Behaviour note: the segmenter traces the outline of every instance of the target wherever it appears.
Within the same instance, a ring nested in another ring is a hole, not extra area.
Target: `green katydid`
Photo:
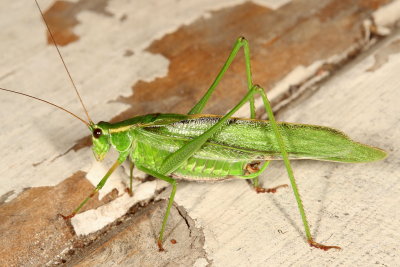
[[[75,86],[74,87],[87,116],[88,121],[57,105],[30,95],[2,88],[1,90],[24,95],[57,107],[82,121],[90,130],[93,143],[92,148],[96,159],[101,161],[112,146],[119,153],[119,157],[87,198],[70,214],[63,219],[69,219],[76,215],[89,199],[102,188],[115,169],[126,160],[131,161],[131,169],[134,165],[139,169],[150,175],[172,184],[172,189],[157,242],[159,249],[163,250],[163,236],[177,187],[177,179],[192,180],[206,180],[211,181],[231,178],[252,179],[255,192],[275,192],[280,186],[268,189],[259,187],[258,178],[272,160],[283,160],[297,203],[307,239],[310,246],[326,250],[340,247],[323,245],[314,241],[312,236],[291,166],[290,159],[309,159],[342,162],[369,162],[383,159],[387,156],[383,150],[353,141],[340,131],[322,126],[276,122],[268,99],[264,89],[252,82],[249,45],[245,38],[240,37],[236,42],[228,58],[212,84],[196,105],[186,114],[153,114],[136,117],[116,123],[100,122],[96,124],[92,122]],[[247,81],[247,92],[238,104],[223,116],[201,114],[209,99],[237,54],[242,47],[244,51]],[[269,120],[255,120],[255,111],[254,98],[257,94],[261,96]],[[250,103],[250,119],[235,118],[234,115],[246,102]],[[62,60],[62,58],[51,32],[48,28],[50,34]],[[130,176],[130,191],[132,191],[132,170]]]

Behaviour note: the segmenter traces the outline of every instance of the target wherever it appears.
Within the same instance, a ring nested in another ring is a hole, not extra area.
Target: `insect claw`
[[[282,184],[284,185],[280,185],[276,187],[271,188],[267,188],[257,187],[254,188],[257,193],[276,193],[277,189],[285,187],[289,187],[288,186],[287,184]]]
[[[69,215],[65,216],[59,213],[57,215],[61,217],[65,220],[67,220],[75,216],[76,214],[77,213],[72,213]]]
[[[129,188],[127,188],[126,187],[125,192],[127,192],[131,198],[133,195],[133,191]]]
[[[163,249],[162,241],[160,239],[159,241],[158,239],[157,244],[159,248],[159,252],[165,251],[164,247]]]
[[[341,247],[337,246],[328,246],[318,243],[311,239],[307,241],[311,247],[313,247],[321,249],[325,251],[328,251],[330,249],[334,249],[341,250]]]

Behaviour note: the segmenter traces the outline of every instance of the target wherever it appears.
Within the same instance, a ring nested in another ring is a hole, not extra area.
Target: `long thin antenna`
[[[9,90],[11,89],[0,88],[0,90],[2,90],[13,93],[25,96],[42,102],[49,104],[62,110],[68,113],[74,117],[78,119],[84,123],[85,125],[89,127],[90,125],[90,124],[75,114],[68,110],[62,107],[48,101],[41,99],[37,97],[33,96],[23,93],[17,91]]]
[[[89,122],[92,123],[92,121],[85,106],[81,97],[76,86],[68,69],[64,60],[57,44],[47,22],[41,9],[37,1],[38,0],[35,0],[35,2],[38,8],[44,22],[46,26],[53,43],[54,44],[57,51],[65,69],[73,86],[81,104],[85,112]]]

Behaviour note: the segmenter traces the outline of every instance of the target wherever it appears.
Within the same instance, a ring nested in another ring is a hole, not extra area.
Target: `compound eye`
[[[102,135],[102,130],[98,128],[97,128],[93,130],[93,137],[97,139]]]

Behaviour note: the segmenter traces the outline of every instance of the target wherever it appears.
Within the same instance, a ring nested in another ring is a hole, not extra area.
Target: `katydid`
[[[91,120],[74,84],[75,89],[87,117],[87,121],[59,106],[33,96],[0,87],[1,90],[26,96],[52,105],[68,113],[83,122],[90,130],[92,137],[94,157],[99,161],[103,159],[111,147],[119,153],[119,157],[87,198],[70,214],[62,217],[69,219],[76,215],[86,202],[100,190],[117,167],[127,160],[134,166],[148,174],[171,184],[172,189],[157,242],[160,251],[163,250],[163,236],[177,187],[177,180],[202,180],[211,181],[234,178],[251,179],[256,192],[273,192],[284,185],[269,189],[258,187],[258,177],[267,167],[272,160],[283,160],[295,196],[309,246],[325,250],[341,248],[337,246],[328,246],[315,242],[312,236],[290,162],[290,159],[309,159],[342,162],[369,162],[383,159],[387,156],[383,150],[353,141],[340,131],[328,127],[282,122],[277,122],[264,89],[252,82],[249,44],[245,38],[239,37],[236,42],[225,63],[210,87],[196,105],[186,114],[152,114],[136,117],[115,123],[101,122],[95,123]],[[241,48],[244,52],[247,81],[247,94],[224,116],[201,114],[204,108],[222,78]],[[269,120],[256,120],[254,99],[255,95],[260,95]],[[246,102],[250,103],[250,119],[235,118],[234,115]],[[48,29],[49,33],[60,56],[63,59],[39,6],[36,2]],[[132,170],[130,176],[130,191],[132,191]],[[73,84],[64,61],[63,63]]]

